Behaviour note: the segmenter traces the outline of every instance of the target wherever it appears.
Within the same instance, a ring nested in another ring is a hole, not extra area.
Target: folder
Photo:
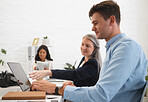
[[[2,97],[2,100],[32,100],[41,99],[45,99],[46,96],[46,92],[38,91],[27,91],[23,92],[9,92]]]

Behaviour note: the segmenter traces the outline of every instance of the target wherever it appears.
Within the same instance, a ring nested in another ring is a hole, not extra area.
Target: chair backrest
[[[140,102],[143,102],[144,96],[146,92],[148,85],[148,81],[147,81],[144,87],[143,92],[141,97]]]

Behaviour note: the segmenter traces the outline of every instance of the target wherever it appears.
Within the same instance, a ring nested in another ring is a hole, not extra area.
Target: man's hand
[[[31,89],[34,90],[45,91],[47,93],[55,93],[56,84],[51,83],[45,80],[40,80],[42,81],[34,81],[31,86]]]
[[[66,85],[77,87],[71,82],[73,81],[67,81],[63,83],[63,86],[68,86]]]
[[[50,70],[42,70],[40,71],[36,71],[29,74],[29,77],[33,79],[42,79],[47,76],[51,76],[52,75],[52,71]]]
[[[77,87],[71,82],[73,81],[66,81],[65,83],[64,81],[62,88],[61,87],[58,92],[62,97],[64,93],[64,91],[67,85]]]
[[[66,84],[65,87],[63,84],[62,88],[59,89],[58,92],[61,96],[63,96],[65,88],[66,88]]]

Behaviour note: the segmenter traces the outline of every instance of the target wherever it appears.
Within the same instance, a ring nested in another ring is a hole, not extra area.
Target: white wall
[[[81,40],[84,35],[88,33],[92,33],[91,28],[92,26],[88,16],[88,12],[92,5],[99,2],[98,0],[51,0],[53,1],[47,0],[0,0],[0,48],[5,48],[7,51],[7,55],[1,55],[0,53],[0,57],[6,61],[4,62],[11,61],[20,62],[25,70],[27,67],[27,46],[32,45],[33,39],[39,37],[40,39],[40,45],[41,43],[41,39],[45,36],[49,36],[51,44],[54,52],[53,55],[54,62],[54,66],[59,68],[63,68],[66,62],[74,63],[77,59],[77,65],[80,60],[82,56],[80,50]],[[148,58],[147,40],[148,36],[147,32],[148,20],[147,21],[148,16],[147,12],[148,6],[147,7],[148,1],[146,0],[116,0],[119,5],[120,5],[121,9],[121,24],[122,32],[124,32],[131,38],[135,40],[140,43],[146,54]],[[101,47],[101,51],[102,57],[104,60],[105,52],[105,40],[100,40]],[[4,67],[0,66],[0,70],[8,69],[6,65],[2,66]]]

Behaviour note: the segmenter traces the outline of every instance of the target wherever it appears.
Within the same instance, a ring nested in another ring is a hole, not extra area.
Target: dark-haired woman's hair
[[[40,57],[39,56],[39,52],[42,48],[43,49],[46,51],[47,55],[46,54],[46,59],[50,61],[54,61],[53,60],[50,55],[49,51],[46,45],[42,45],[38,48],[37,53],[35,57],[35,63],[37,61],[41,61]]]

